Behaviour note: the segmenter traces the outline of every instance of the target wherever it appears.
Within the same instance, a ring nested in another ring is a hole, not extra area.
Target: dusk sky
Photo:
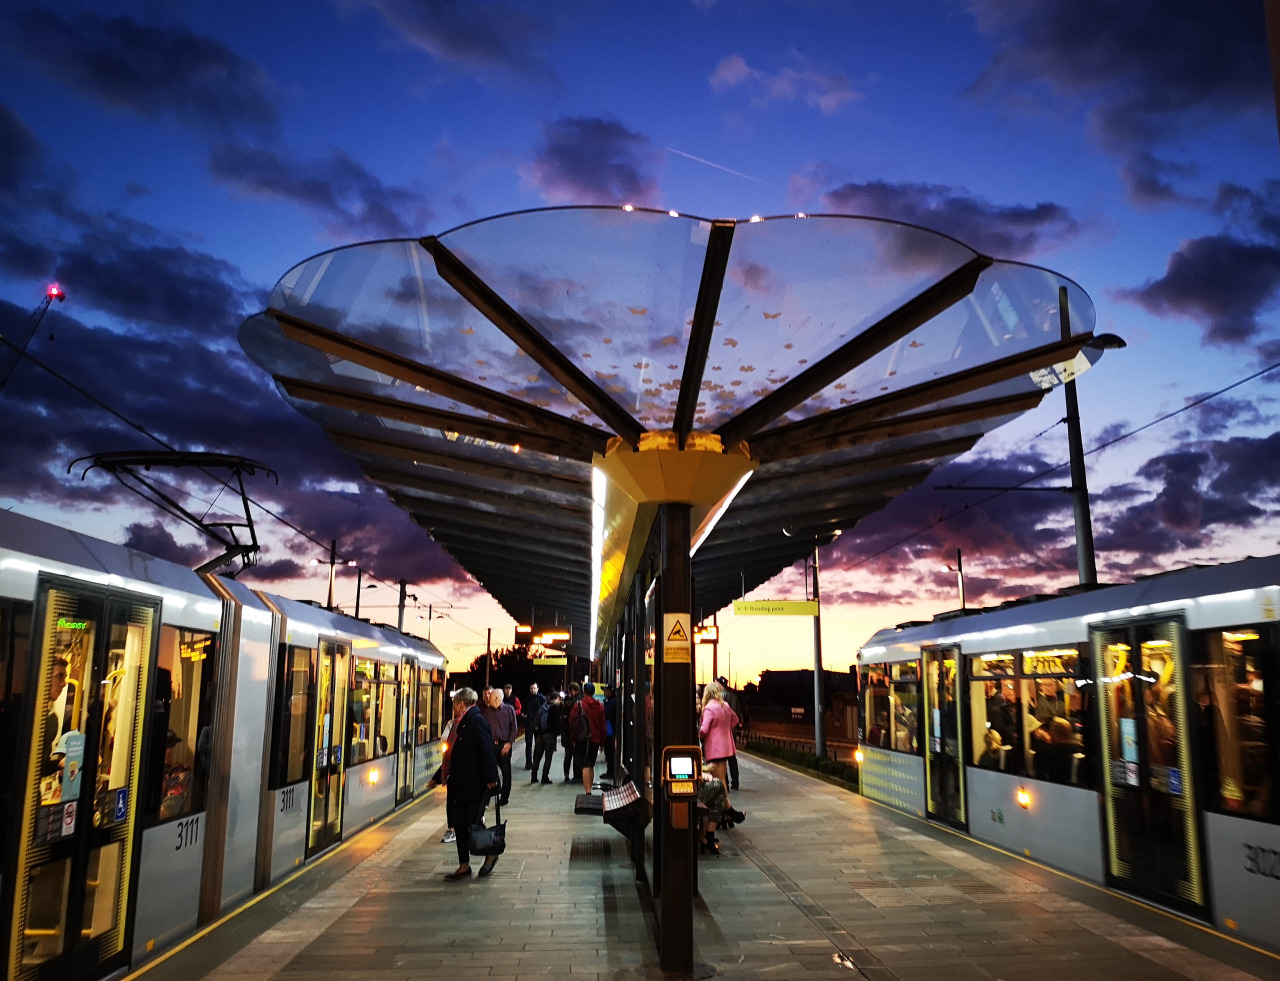
[[[255,510],[264,552],[241,581],[323,602],[327,541],[366,570],[361,614],[395,622],[393,581],[408,579],[421,612],[447,610],[431,633],[458,670],[484,649],[486,631],[509,644],[512,623],[462,570],[277,393],[269,377],[241,352],[236,333],[288,268],[325,249],[371,239],[437,234],[474,219],[545,205],[630,203],[724,219],[809,212],[889,217],[943,232],[988,255],[1040,264],[1073,279],[1094,299],[1098,330],[1126,340],[1078,381],[1086,451],[1088,466],[1100,580],[1114,583],[1180,565],[1226,561],[1280,550],[1280,152],[1261,0],[1041,0],[653,0],[643,3],[351,0],[193,5],[157,2],[5,4],[0,32],[0,334],[19,344],[51,282],[66,290],[31,337],[25,362],[0,345],[0,505],[195,566],[217,549],[99,473],[67,468],[86,454],[162,447],[223,452],[258,460],[280,476],[249,478]],[[843,671],[874,629],[958,607],[954,557],[961,549],[970,606],[1060,589],[1077,581],[1069,495],[937,489],[941,486],[1010,486],[1060,466],[1032,486],[1067,484],[1063,395],[1058,392],[821,552],[825,665]],[[809,620],[737,620],[722,611],[721,669],[741,685],[761,669],[813,666]],[[188,475],[171,478],[184,503],[199,514],[235,513],[228,493]],[[798,599],[805,585],[798,565],[752,596]],[[342,572],[336,601],[352,610],[356,576]]]

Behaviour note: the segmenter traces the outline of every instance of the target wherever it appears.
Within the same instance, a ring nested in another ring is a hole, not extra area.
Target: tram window
[[[377,687],[375,719],[374,758],[384,756],[395,746],[395,735],[399,689],[396,676],[397,666],[391,663],[380,663],[379,668],[379,683]]]
[[[14,790],[13,777],[19,765],[19,755],[22,701],[26,690],[26,673],[31,622],[31,604],[19,603],[12,606],[0,604],[0,841],[8,841],[8,820],[15,807],[12,797]]]
[[[146,794],[148,824],[166,821],[204,809],[208,782],[216,672],[216,639],[215,634],[163,626],[161,630],[154,690],[149,767],[151,777]],[[113,683],[106,713],[107,737],[111,735],[115,687]]]
[[[432,707],[434,703],[431,670],[424,668],[417,669],[418,682],[416,745],[422,745],[428,742],[431,737],[432,727]]]
[[[1057,783],[1092,786],[1092,755],[1088,749],[1089,691],[1078,684],[1081,668],[1087,663],[1076,647],[985,654],[971,658],[969,704],[969,765]]]
[[[274,790],[305,779],[308,771],[310,729],[308,719],[312,694],[312,665],[315,652],[312,648],[282,645],[280,669],[277,673],[277,694],[269,772],[269,788]]]
[[[866,745],[910,753],[918,752],[918,729],[919,707],[918,679],[919,671],[917,660],[865,668],[862,672],[861,686],[863,693],[862,716],[865,720],[864,741]]]
[[[1276,685],[1275,675],[1267,677],[1268,668],[1274,672],[1280,652],[1280,631],[1274,625],[1192,632],[1191,690],[1194,702],[1189,708],[1196,770],[1201,797],[1207,810],[1280,821],[1280,794],[1274,784],[1280,767],[1280,721],[1276,716],[1279,700],[1267,684]]]

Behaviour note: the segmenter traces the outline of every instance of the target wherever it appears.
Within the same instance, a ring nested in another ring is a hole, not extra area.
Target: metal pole
[[[826,756],[824,696],[824,677],[821,634],[818,547],[815,543],[813,554],[813,599],[818,606],[814,616],[814,695],[815,755]]]
[[[685,648],[668,643],[668,624],[673,615],[683,615],[685,624],[691,625],[693,604],[691,563],[688,556],[691,537],[691,507],[685,503],[665,503],[658,506],[661,529],[661,617],[658,625],[655,679],[655,707],[659,761],[666,746],[697,745],[698,732],[694,694],[694,670],[691,635]],[[693,903],[696,856],[693,850],[696,822],[693,805],[688,799],[667,799],[661,778],[655,812],[655,856],[660,876],[657,887],[660,898],[659,943],[660,965],[665,972],[691,974],[693,969]]]
[[[334,596],[336,573],[336,540],[331,540],[329,556],[329,568],[328,593],[326,609],[332,611],[334,607]]]
[[[404,628],[404,618],[407,595],[407,580],[403,579],[399,581],[399,595],[398,612],[397,629],[402,632]]]
[[[486,649],[485,684],[486,690],[490,685],[490,669],[492,657],[491,638],[492,632],[492,628],[487,628]]]
[[[1071,378],[1064,383],[1069,449],[1071,493],[1073,497],[1079,581],[1081,585],[1097,585],[1097,577],[1087,484],[1075,380]],[[1060,328],[1062,340],[1069,340],[1071,335],[1067,288],[1059,287]]]
[[[360,605],[362,586],[362,568],[357,565],[357,590],[355,603],[354,618],[360,619]]]
[[[958,586],[960,605],[961,610],[966,609],[966,602],[964,584],[962,558],[962,550],[957,547],[957,562],[956,566],[958,582]]]

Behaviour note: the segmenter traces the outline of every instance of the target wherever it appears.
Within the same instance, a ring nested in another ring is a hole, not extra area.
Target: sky
[[[14,345],[30,334],[26,361],[0,345],[0,506],[195,566],[217,549],[79,459],[99,453],[170,448],[242,455],[271,469],[246,478],[263,551],[242,582],[326,602],[329,541],[362,569],[361,614],[394,623],[397,580],[411,583],[407,628],[430,636],[461,669],[486,646],[510,643],[512,620],[282,397],[236,343],[241,320],[263,309],[275,280],[313,253],[363,240],[435,234],[488,215],[551,205],[629,203],[727,219],[802,212],[866,215],[920,223],[995,257],[1041,264],[1078,282],[1096,304],[1097,328],[1127,341],[1078,380],[1099,579],[1113,583],[1188,564],[1221,562],[1280,550],[1280,148],[1261,0],[698,0],[494,2],[479,0],[327,0],[211,3],[6,3],[0,14],[0,334]],[[1078,581],[1070,495],[962,488],[1067,485],[1063,397],[1059,391],[820,552],[823,664],[844,671],[875,629],[959,607],[958,553],[969,607],[1063,589]],[[740,686],[762,670],[813,667],[812,620],[735,617],[722,610],[718,670]],[[177,498],[199,515],[235,515],[235,497],[190,470],[163,476]],[[807,578],[799,563],[748,598],[802,598]],[[352,612],[357,575],[339,570],[334,601]],[[51,282],[66,291],[38,320]]]

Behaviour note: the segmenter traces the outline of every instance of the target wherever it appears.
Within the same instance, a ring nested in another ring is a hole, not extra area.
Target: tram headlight
[[[1031,794],[1024,787],[1019,787],[1016,792],[1015,798],[1019,806],[1024,809],[1028,809],[1032,801]]]
[[[368,781],[371,785],[375,785],[379,782],[380,771],[376,768],[371,768],[367,776]]]

